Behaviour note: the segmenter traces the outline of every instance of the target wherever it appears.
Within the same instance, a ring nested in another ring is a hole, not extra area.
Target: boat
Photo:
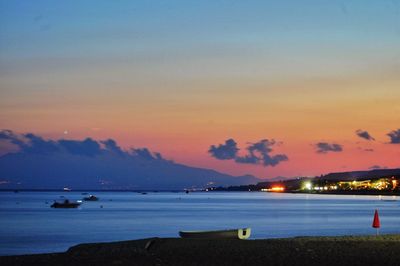
[[[98,201],[99,199],[99,198],[93,195],[89,195],[88,197],[84,197],[83,200],[86,201]]]
[[[231,229],[227,230],[205,231],[180,231],[179,233],[180,237],[185,238],[199,238],[216,239],[214,238],[222,239],[226,238],[233,239],[248,239],[250,236],[251,232],[251,228],[245,228],[241,229]]]
[[[71,202],[67,199],[65,200],[63,201],[65,202],[60,202],[62,203],[56,201],[49,207],[53,208],[76,208],[80,206],[82,204],[78,202]]]

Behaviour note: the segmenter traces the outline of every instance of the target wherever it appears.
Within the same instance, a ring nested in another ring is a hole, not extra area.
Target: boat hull
[[[98,198],[94,196],[89,196],[91,197],[84,197],[83,200],[86,201],[98,201],[99,199]]]
[[[80,206],[80,204],[78,203],[66,203],[68,204],[62,203],[54,203],[50,206],[53,208],[76,208]]]
[[[179,233],[180,237],[185,238],[197,238],[216,239],[214,238],[221,239],[248,239],[250,236],[251,232],[251,228],[244,228],[242,229],[221,230],[215,231],[180,231]]]

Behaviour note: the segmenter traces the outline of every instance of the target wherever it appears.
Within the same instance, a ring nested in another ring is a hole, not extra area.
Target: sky
[[[364,170],[371,168],[400,168],[400,1],[327,1],[65,1],[0,1],[0,128],[22,133],[33,133],[48,139],[104,139],[113,138],[123,149],[144,147],[178,163],[213,169],[235,175],[251,174],[263,178],[282,176],[311,176],[337,171]],[[10,148],[1,143],[0,150]]]

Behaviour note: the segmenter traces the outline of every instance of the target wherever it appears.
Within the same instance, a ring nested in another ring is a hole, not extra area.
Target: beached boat
[[[182,238],[209,238],[207,239],[215,238],[219,238],[240,239],[246,239],[250,237],[251,232],[251,228],[244,228],[242,229],[218,230],[216,231],[180,231],[179,234]]]
[[[78,202],[70,202],[69,200],[65,200],[65,201],[61,203],[56,201],[49,207],[54,208],[76,208],[80,206],[82,204]]]
[[[86,201],[98,201],[99,199],[99,198],[93,195],[88,196],[90,197],[84,197],[83,200]]]

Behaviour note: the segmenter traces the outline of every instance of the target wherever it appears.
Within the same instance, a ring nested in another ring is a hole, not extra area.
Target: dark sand
[[[343,237],[304,237],[281,239],[251,240],[207,239],[200,239],[158,238],[109,243],[85,244],[74,246],[64,253],[16,256],[6,256],[0,257],[0,265],[322,265],[400,265],[400,235],[386,235],[378,237],[372,236],[353,237],[349,236]]]

